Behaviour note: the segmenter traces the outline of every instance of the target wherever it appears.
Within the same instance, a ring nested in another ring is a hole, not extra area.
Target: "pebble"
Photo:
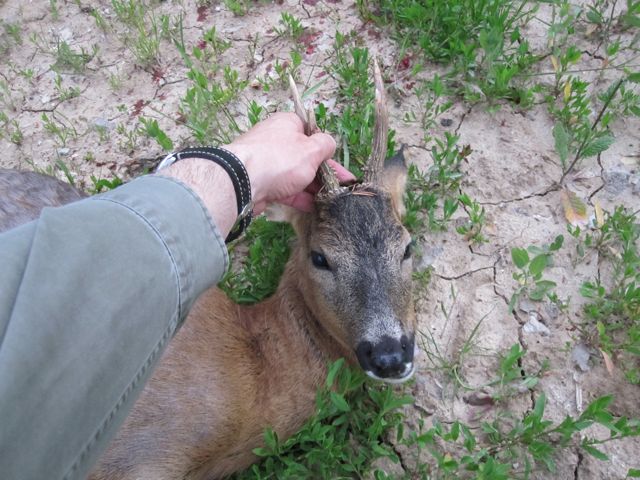
[[[551,333],[548,327],[536,319],[537,315],[535,313],[531,313],[528,321],[524,324],[523,328],[523,332],[534,334],[532,333],[540,334],[544,336],[549,336]]]
[[[573,349],[571,355],[572,360],[581,371],[586,372],[590,370],[589,360],[590,356],[590,352],[587,346],[582,343],[578,343]]]
[[[630,178],[630,174],[628,171],[617,169],[611,169],[603,171],[602,178],[604,182],[604,187],[605,191],[613,196],[617,196],[628,186]]]
[[[59,156],[65,156],[69,155],[70,151],[70,149],[66,147],[61,148],[57,149],[57,152]]]

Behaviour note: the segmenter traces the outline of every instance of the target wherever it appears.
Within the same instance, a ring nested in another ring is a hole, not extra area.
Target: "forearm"
[[[72,471],[71,478],[84,472],[124,418],[163,348],[200,292],[221,278],[228,262],[222,234],[217,232],[200,201],[192,192],[168,179],[146,177],[102,196],[55,209],[45,209],[38,221],[0,235],[0,285],[0,419],[0,469],[7,478],[61,478]]]

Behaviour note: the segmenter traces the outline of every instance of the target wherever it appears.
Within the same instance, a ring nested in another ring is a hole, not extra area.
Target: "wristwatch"
[[[254,205],[251,196],[251,188],[248,174],[243,164],[239,158],[231,152],[223,148],[206,146],[208,147],[191,147],[175,152],[168,154],[159,164],[156,171],[160,170],[169,166],[177,161],[189,158],[197,158],[209,160],[214,162],[223,168],[228,174],[234,187],[236,196],[238,216],[225,241],[227,243],[231,242],[238,238],[251,222]]]

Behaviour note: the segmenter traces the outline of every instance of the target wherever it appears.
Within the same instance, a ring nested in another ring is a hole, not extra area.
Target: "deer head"
[[[292,222],[298,234],[299,242],[294,254],[306,303],[318,320],[345,352],[354,357],[369,376],[392,383],[402,382],[410,378],[414,371],[415,317],[411,294],[412,278],[411,237],[400,221],[404,212],[403,197],[407,171],[402,151],[386,161],[388,118],[385,102],[384,88],[379,68],[375,62],[376,115],[372,153],[366,167],[363,182],[351,187],[341,187],[331,167],[325,163],[319,171],[323,187],[316,197],[315,210],[312,214],[297,214]],[[312,111],[304,111],[294,84],[291,80],[296,110],[305,123],[308,134],[316,128]]]

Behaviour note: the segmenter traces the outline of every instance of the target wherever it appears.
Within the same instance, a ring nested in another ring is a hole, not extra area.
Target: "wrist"
[[[261,172],[260,165],[255,160],[252,148],[241,143],[234,142],[227,145],[224,145],[220,147],[234,154],[243,164],[249,177],[251,186],[251,193],[254,204],[264,203],[265,199],[263,184],[264,183]]]

